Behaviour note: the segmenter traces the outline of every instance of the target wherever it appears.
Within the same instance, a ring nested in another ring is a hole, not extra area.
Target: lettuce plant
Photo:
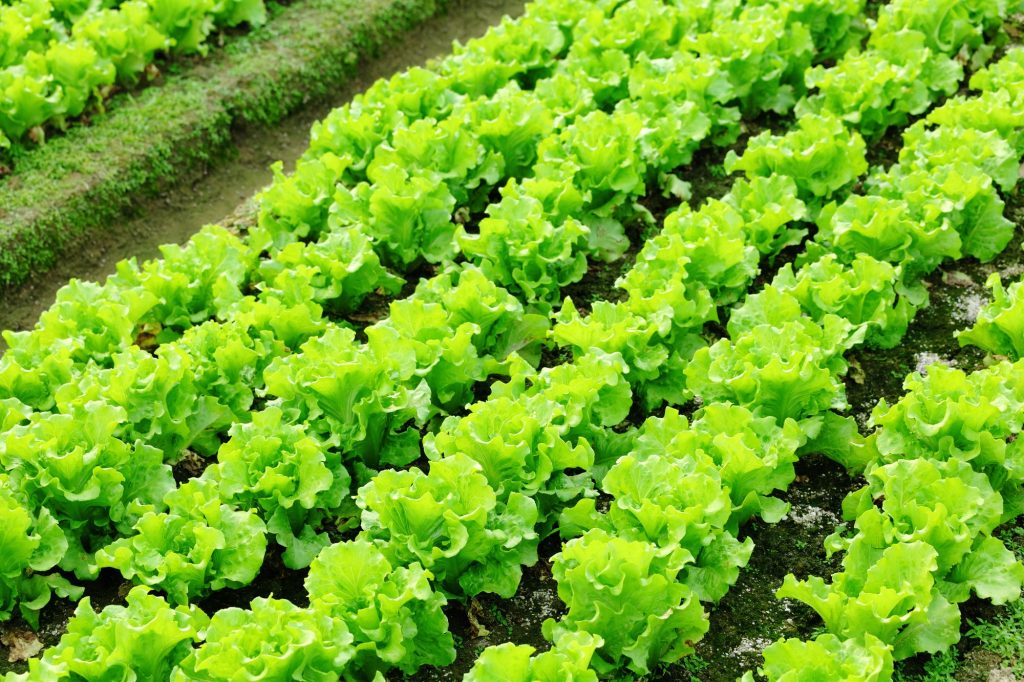
[[[426,380],[414,381],[416,369],[415,356],[392,348],[369,349],[357,342],[353,330],[331,325],[323,335],[307,341],[297,353],[277,359],[263,372],[267,394],[277,397],[273,404],[289,415],[309,422],[313,431],[329,446],[340,449],[345,455],[362,461],[370,468],[385,464],[404,465],[419,455],[419,432],[413,427],[425,421],[431,412],[431,392]]]
[[[205,479],[194,479],[165,496],[167,512],[147,512],[135,524],[133,534],[115,541],[96,553],[96,566],[116,568],[127,578],[164,591],[173,604],[186,604],[212,590],[241,587],[253,581],[262,566],[266,547],[266,527],[254,512],[238,510],[222,502],[216,482]]]
[[[32,413],[26,422],[7,431],[0,442],[0,461],[8,472],[12,486],[22,492],[30,508],[47,508],[60,525],[70,545],[60,563],[61,568],[74,572],[80,577],[94,577],[96,569],[90,555],[118,535],[128,533],[142,514],[162,508],[164,495],[174,487],[171,469],[164,463],[162,452],[141,442],[130,444],[113,435],[127,416],[122,408],[100,402],[75,403],[69,413]]]
[[[1003,216],[1004,204],[990,176],[975,164],[962,161],[938,166],[899,164],[885,173],[876,173],[868,181],[872,191],[885,198],[893,198],[903,202],[910,209],[907,218],[930,227],[929,231],[943,246],[954,243],[947,233],[956,232],[962,245],[962,253],[986,261],[1001,253],[1013,236],[1013,223]],[[943,256],[958,258],[961,250],[949,246],[941,249]],[[925,266],[927,272],[935,266]]]
[[[1009,90],[1005,89],[997,89],[968,97],[960,96],[947,99],[943,105],[932,110],[926,117],[926,122],[940,126],[981,131],[995,131],[1019,153],[1024,155],[1024,138],[1019,131],[1024,124],[1024,113],[1015,103]],[[975,74],[977,76],[984,73],[983,69]]]
[[[901,0],[880,8],[877,25],[868,44],[872,46],[879,40],[904,30],[912,30],[920,32],[925,36],[927,45],[931,50],[953,54],[965,45],[974,49],[981,44],[986,30],[1001,25],[1006,11],[1006,4],[1000,0],[977,0],[969,2],[958,2],[954,0]]]
[[[505,373],[508,356],[515,352],[533,361],[539,356],[540,343],[547,331],[547,321],[538,314],[525,312],[523,305],[507,291],[488,279],[480,269],[472,266],[452,268],[422,283],[412,296],[391,303],[389,317],[366,329],[368,350],[383,357],[399,358],[413,368],[408,384],[426,381],[434,407],[445,412],[460,408],[472,399],[474,385],[491,375]]]
[[[917,653],[941,651],[960,640],[960,610],[944,597],[936,584],[937,551],[926,542],[916,541],[851,552],[844,557],[842,572],[833,575],[831,585],[814,575],[802,582],[789,573],[776,595],[780,598],[793,598],[808,604],[822,617],[829,632],[845,639],[854,639],[870,635],[892,645],[894,658],[902,659]]]
[[[672,327],[690,332],[707,321],[717,319],[717,305],[733,302],[740,294],[738,287],[747,283],[757,271],[758,251],[747,240],[744,231],[744,214],[723,201],[711,201],[699,212],[692,212],[684,207],[670,214],[661,233],[647,242],[637,258],[637,264],[616,283],[628,294],[630,311],[660,322],[667,315]]]
[[[1019,155],[1011,144],[997,130],[990,130],[967,128],[962,124],[930,126],[926,122],[919,122],[905,130],[903,134],[904,145],[899,156],[900,167],[933,169],[963,163],[973,166],[982,171],[1001,189],[1006,192],[1012,191],[1019,179]]]
[[[457,103],[449,115],[441,120],[425,117],[394,129],[389,143],[378,147],[366,169],[366,174],[369,181],[369,196],[375,195],[377,189],[400,169],[412,177],[428,177],[432,181],[441,181],[451,195],[457,205],[466,205],[469,191],[488,177],[494,182],[493,169],[488,167],[486,150],[480,141],[473,124],[466,125],[464,116],[472,116],[472,109],[466,111]],[[374,210],[371,200],[370,211]]]
[[[790,21],[797,21],[804,24],[809,29],[816,48],[815,62],[819,62],[831,59],[838,59],[855,47],[859,46],[868,31],[868,23],[864,16],[865,0],[800,0],[784,4],[789,10],[788,17]]]
[[[903,336],[916,311],[928,302],[927,290],[921,285],[911,287],[904,284],[902,270],[866,254],[858,254],[850,264],[844,265],[832,254],[825,254],[821,259],[804,264],[795,272],[790,264],[783,265],[769,286],[756,294],[749,295],[743,305],[733,310],[729,324],[730,329],[750,328],[748,317],[760,318],[764,307],[787,307],[796,315],[803,313],[818,321],[823,320],[825,315],[834,314],[866,329],[865,343],[885,348],[894,346]]]
[[[0,115],[0,128],[5,131],[6,146],[10,146],[10,138],[17,139],[23,136],[29,130],[63,114],[62,92],[52,75],[48,73],[48,64],[44,54],[36,53],[29,53],[29,59],[0,71],[0,93],[3,93],[5,105]]]
[[[268,304],[253,301],[248,304],[246,313],[226,322],[212,321],[190,328],[178,340],[157,348],[157,355],[161,357],[169,353],[182,353],[189,358],[191,380],[196,392],[207,403],[213,398],[218,406],[209,411],[216,414],[223,409],[230,413],[231,422],[246,421],[255,399],[255,391],[263,387],[262,373],[273,360],[288,354],[288,347],[271,327],[268,315],[257,315],[257,311],[270,312]],[[273,309],[276,324],[283,327],[287,318],[302,309]],[[290,333],[282,334],[288,341],[294,342]]]
[[[433,591],[430,582],[432,575],[417,563],[394,567],[379,549],[365,540],[355,540],[327,546],[313,561],[305,583],[312,609],[342,620],[352,635],[355,652],[349,668],[354,676],[364,680],[395,667],[410,675],[423,665],[443,666],[451,664],[455,657],[453,638],[448,629],[448,621],[442,610],[446,603],[444,595]]]
[[[849,323],[833,315],[826,315],[820,325],[803,316],[776,325],[769,321],[755,325],[734,339],[722,339],[710,347],[698,349],[685,371],[688,387],[706,402],[724,401],[747,407],[757,415],[774,417],[781,422],[789,418],[800,419],[816,415],[827,409],[845,407],[845,390],[839,378],[847,368],[841,352],[859,340]]]
[[[641,97],[619,101],[616,111],[638,115],[649,123],[641,138],[641,155],[648,167],[667,172],[691,162],[694,154],[713,131],[710,117],[696,102],[683,98],[677,99]],[[670,190],[671,184],[665,182],[665,176],[660,176],[659,180],[664,191]]]
[[[161,246],[162,258],[148,261],[140,267],[132,260],[119,262],[117,272],[109,282],[120,289],[147,292],[157,300],[139,322],[155,326],[159,329],[169,328],[165,336],[173,338],[189,327],[213,318],[224,319],[243,297],[243,291],[252,276],[257,263],[258,251],[240,237],[219,226],[208,226],[192,237],[184,247],[173,244]]]
[[[273,680],[308,680],[312,682],[335,682],[341,678],[354,654],[352,637],[343,620],[321,611],[301,608],[286,600],[260,597],[253,600],[250,609],[228,608],[217,611],[205,629],[205,642],[177,664],[169,678],[175,682],[194,681],[269,682]]]
[[[151,63],[156,52],[170,48],[171,40],[152,23],[150,6],[144,2],[124,2],[115,9],[103,9],[97,10],[92,7],[76,18],[72,27],[72,36],[82,40],[95,49],[99,58],[112,64],[120,81],[132,82]]]
[[[527,193],[524,188],[511,180],[501,191],[503,200],[487,207],[488,217],[480,220],[477,234],[471,234],[461,227],[456,235],[463,254],[479,264],[489,279],[519,293],[528,301],[557,301],[561,288],[580,279],[587,270],[586,248],[589,232],[586,226],[572,218],[554,223],[546,214],[545,207],[541,200]]]
[[[696,411],[692,425],[674,409],[668,407],[662,417],[648,419],[642,426],[633,446],[633,455],[642,459],[652,455],[686,458],[693,453],[702,453],[711,458],[732,504],[727,529],[736,536],[741,525],[755,514],[766,522],[772,523],[782,518],[788,507],[780,500],[770,496],[774,491],[786,489],[796,476],[794,468],[798,449],[807,438],[801,425],[790,419],[780,424],[771,417],[757,416],[745,407],[723,403],[710,403]]]
[[[788,111],[802,92],[801,76],[811,62],[815,48],[810,29],[801,21],[790,21],[788,8],[767,3],[743,8],[735,18],[725,18],[716,23],[715,30],[686,36],[681,43],[684,48],[719,58],[733,88],[745,111],[769,109],[781,113]]]
[[[275,254],[274,258],[260,261],[259,276],[265,288],[281,288],[289,286],[285,280],[310,267],[309,276],[313,294],[312,300],[342,314],[350,311],[357,307],[367,295],[379,289],[388,294],[397,294],[403,281],[383,268],[369,238],[356,229],[342,229],[325,233],[315,243],[295,242],[289,244]]]
[[[803,199],[817,206],[849,185],[867,170],[866,146],[859,133],[848,130],[840,119],[831,114],[819,115],[810,114],[799,117],[796,129],[782,136],[775,136],[766,130],[750,140],[741,157],[731,150],[724,161],[727,172],[743,171],[748,178],[781,174],[794,178]]]
[[[971,77],[970,87],[984,93],[1005,90],[1009,93],[1013,93],[1019,98],[1019,91],[1017,87],[1024,79],[1024,51],[1019,47],[1010,47],[1002,59],[979,70]]]
[[[942,460],[956,458],[967,462],[977,471],[985,473],[1004,500],[1004,520],[1015,517],[1024,507],[1024,495],[1020,491],[1020,481],[1024,479],[1024,450],[1018,445],[1017,436],[1022,427],[1022,390],[1015,378],[1020,366],[1004,361],[970,374],[941,365],[931,365],[924,375],[910,374],[904,382],[905,395],[891,406],[883,398],[872,412],[870,425],[880,427],[867,438],[866,448],[871,457],[885,463],[904,458],[927,457]]]
[[[55,392],[57,409],[68,414],[79,406],[94,402],[104,402],[125,410],[126,418],[116,431],[118,437],[127,442],[139,440],[161,450],[166,461],[177,461],[187,446],[204,453],[216,450],[216,434],[227,427],[233,415],[213,397],[200,394],[193,382],[192,359],[178,347],[164,346],[157,357],[135,347],[113,356],[113,366],[108,370],[87,371],[77,380],[64,385]]]
[[[499,503],[479,464],[463,454],[431,462],[429,474],[416,469],[382,471],[358,491],[357,503],[362,510],[363,538],[373,542],[394,566],[418,562],[435,576],[439,585],[448,593],[460,596],[491,592],[509,598],[518,588],[523,566],[536,562],[538,537],[534,530],[537,519],[537,507],[532,499],[519,493],[511,493],[505,502]]]
[[[408,331],[417,325],[415,315],[420,309],[415,301],[439,307],[445,311],[447,318],[443,326],[453,330],[470,323],[473,327],[472,341],[480,357],[490,356],[499,361],[504,361],[514,352],[534,364],[539,359],[541,342],[547,333],[546,321],[539,314],[527,312],[525,305],[508,291],[489,279],[480,268],[464,265],[446,269],[430,279],[421,281],[412,297],[392,303],[389,317],[375,326],[389,326],[393,322],[399,328],[398,319],[404,319],[408,330],[402,330],[401,335],[413,339],[423,332]],[[410,312],[402,310],[408,304]]]
[[[348,172],[354,157],[321,149],[318,154],[305,156],[297,162],[295,172],[289,175],[284,174],[282,162],[271,165],[275,181],[257,195],[259,207],[258,225],[250,234],[250,240],[273,253],[300,239],[317,239],[325,228],[337,184]],[[334,114],[313,126],[311,148],[326,144],[318,138],[318,133],[322,134],[323,127],[330,124]]]
[[[135,328],[158,300],[152,293],[141,289],[115,286],[110,280],[104,285],[73,280],[58,291],[53,305],[42,313],[34,329],[26,332],[4,332],[4,337],[10,347],[3,357],[3,364],[8,366],[16,364],[29,373],[45,365],[50,365],[48,373],[53,373],[54,356],[66,355],[72,367],[81,367],[92,361],[103,366],[109,366],[111,356],[117,352],[126,350],[135,340]],[[52,404],[39,406],[48,410]]]
[[[564,473],[573,469],[590,469],[595,453],[583,438],[574,444],[564,428],[549,417],[560,407],[551,400],[519,400],[503,397],[472,404],[468,415],[461,417],[449,417],[442,424],[439,432],[424,439],[424,450],[431,459],[457,454],[464,454],[479,463],[489,483],[502,500],[516,492],[534,496],[546,493],[569,499],[579,493],[580,484]]]
[[[594,529],[565,544],[561,552],[553,557],[552,572],[558,584],[558,595],[568,606],[568,612],[559,620],[546,619],[543,627],[545,638],[556,642],[573,633],[586,633],[604,641],[594,652],[591,665],[599,674],[606,675],[620,668],[627,668],[635,674],[644,675],[659,663],[671,663],[692,651],[692,643],[700,639],[708,629],[708,623],[699,601],[689,588],[677,580],[683,568],[693,560],[690,554],[681,548],[663,550],[653,543],[616,537],[600,529]]]
[[[537,178],[570,181],[585,196],[586,208],[580,219],[590,230],[589,250],[603,260],[613,260],[621,256],[628,246],[619,218],[623,217],[622,212],[645,193],[647,168],[636,142],[644,126],[643,119],[631,112],[615,112],[609,115],[602,111],[593,111],[573,122],[558,135],[547,138],[540,144],[535,174]]]
[[[455,255],[455,225],[451,219],[457,203],[443,177],[433,170],[391,164],[376,168],[371,183],[363,182],[351,188],[339,184],[334,197],[327,228],[333,231],[340,231],[361,224],[374,241],[383,264],[402,272],[424,261],[436,263]]]
[[[170,607],[161,597],[150,594],[147,587],[135,587],[128,593],[126,605],[109,605],[96,614],[88,597],[80,601],[58,644],[47,649],[40,658],[30,660],[27,674],[8,674],[9,682],[73,682],[79,680],[165,680],[170,678],[172,669],[192,651],[192,645],[201,638],[209,623],[209,618],[195,606]]]
[[[913,274],[929,272],[944,260],[961,257],[962,239],[954,225],[944,221],[928,221],[915,219],[910,205],[902,193],[893,193],[894,197],[871,195],[852,196],[839,205],[832,204],[825,206],[818,218],[819,231],[816,239],[842,262],[851,263],[864,254],[878,261],[901,264],[904,269]]]
[[[831,67],[816,66],[807,72],[806,82],[809,89],[817,89],[817,93],[801,101],[797,106],[797,112],[832,112],[852,124],[867,138],[877,138],[891,126],[905,125],[910,115],[917,115],[927,110],[936,98],[956,92],[963,77],[963,69],[959,62],[940,53],[934,53],[926,47],[926,35],[914,30],[903,30],[882,35],[873,35],[871,49],[848,55]]]
[[[616,356],[595,353],[581,357],[578,363],[543,370],[538,373],[523,363],[515,366],[507,383],[493,385],[490,399],[470,405],[467,416],[446,418],[437,433],[424,438],[424,449],[431,459],[460,454],[476,460],[501,502],[519,493],[535,497],[543,514],[589,489],[589,477],[584,473],[567,473],[573,470],[589,471],[594,461],[594,451],[585,438],[596,428],[612,426],[624,420],[631,404],[628,386],[622,376],[624,366]]]
[[[645,109],[656,124],[657,129],[648,145],[656,141],[658,146],[648,147],[648,162],[671,169],[686,161],[692,153],[692,141],[709,137],[717,143],[726,143],[738,137],[740,113],[736,107],[730,106],[735,100],[733,87],[718,58],[707,54],[697,55],[687,51],[677,51],[659,58],[643,52],[635,59],[630,70],[628,83],[630,102],[637,102],[632,106]],[[673,117],[681,113],[680,120],[674,122]],[[680,135],[678,140],[670,140],[670,136]],[[699,137],[695,134],[700,131],[704,133]],[[621,106],[630,106],[624,102]]]
[[[1001,523],[1003,502],[985,475],[974,471],[969,464],[958,460],[936,461],[921,459],[905,459],[871,470],[867,475],[868,485],[844,500],[844,516],[856,522],[857,534],[848,539],[836,534],[825,542],[830,552],[841,549],[863,556],[888,543],[925,541],[937,550],[936,576],[942,593],[953,603],[965,601],[973,590],[979,597],[1001,604],[1019,597],[1024,579],[1024,567],[992,532]]]
[[[217,452],[217,462],[206,469],[202,478],[211,482],[220,499],[238,509],[254,509],[266,523],[267,529],[286,550],[282,559],[291,568],[304,568],[330,541],[325,533],[319,532],[321,524],[340,508],[349,491],[351,480],[337,453],[327,448],[301,424],[288,424],[280,408],[270,407],[252,414],[252,422],[235,424],[230,431],[231,437]]]
[[[51,10],[51,3],[47,0],[29,0],[25,2],[0,7],[0,29],[4,38],[2,51],[0,51],[0,66],[4,67],[17,63],[20,58],[29,51],[43,51],[50,40],[54,37],[57,24]]]
[[[577,360],[595,352],[614,353],[620,355],[630,371],[625,375],[644,407],[650,409],[662,403],[679,404],[688,400],[683,369],[694,351],[706,342],[696,333],[672,333],[672,314],[665,308],[660,314],[645,315],[632,309],[631,302],[612,303],[605,301],[593,302],[589,315],[583,316],[569,297],[556,314],[551,336],[560,346],[570,348]]]
[[[621,457],[603,478],[602,489],[613,498],[608,514],[598,514],[594,498],[586,498],[561,516],[560,530],[564,537],[594,528],[603,529],[616,538],[652,543],[666,552],[680,552],[680,560],[688,564],[676,578],[691,589],[695,597],[703,601],[718,601],[735,581],[741,568],[745,566],[753,549],[753,541],[740,542],[723,528],[729,523],[732,506],[728,490],[724,489],[713,460],[708,455],[698,452],[655,454],[640,459],[633,455]]]
[[[176,0],[162,2],[158,0],[145,0],[150,8],[152,20],[162,32],[169,36],[172,42],[181,49],[187,52],[205,52],[203,45],[207,36],[214,28],[212,13],[215,0],[203,0],[193,3]]]
[[[806,234],[806,229],[798,225],[807,218],[807,207],[798,197],[797,185],[793,178],[784,174],[768,176],[757,176],[748,181],[742,178],[736,179],[730,190],[721,200],[740,212],[744,220],[743,231],[747,240],[763,256],[774,256],[787,246],[798,244]],[[713,202],[708,202],[707,207],[713,206]]]
[[[520,179],[528,176],[536,160],[538,142],[555,131],[555,113],[539,98],[524,96],[524,89],[513,79],[500,88],[489,98],[464,100],[454,107],[450,116],[461,123],[461,135],[471,129],[484,150],[484,157],[474,174],[480,181],[479,187],[470,188],[466,200],[469,206],[476,210],[485,200],[482,196],[499,183],[501,178]],[[491,62],[496,71],[509,69],[510,65]]]

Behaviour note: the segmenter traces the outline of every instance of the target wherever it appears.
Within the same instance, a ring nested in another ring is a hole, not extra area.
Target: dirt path
[[[517,16],[522,12],[525,0],[453,0],[447,14],[430,20],[408,33],[377,58],[365,62],[354,79],[330,100],[306,108],[274,127],[246,130],[236,135],[237,156],[209,169],[208,173],[189,185],[179,186],[156,198],[140,203],[133,218],[102,232],[102,237],[36,279],[5,295],[0,304],[0,329],[24,330],[32,327],[41,313],[51,305],[58,289],[70,279],[101,280],[113,271],[118,261],[134,256],[141,260],[159,255],[159,245],[169,243],[183,243],[204,225],[221,221],[273,179],[268,167],[273,161],[283,160],[288,170],[306,148],[311,124],[364,90],[376,80],[448,53],[453,39],[463,41],[481,35],[505,15]],[[0,338],[0,353],[7,345]]]

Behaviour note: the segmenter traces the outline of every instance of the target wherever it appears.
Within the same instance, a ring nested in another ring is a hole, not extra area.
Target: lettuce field
[[[375,82],[313,125],[305,153],[253,198],[251,221],[205,227],[153,260],[125,259],[103,283],[71,279],[31,329],[5,332],[0,367],[0,632],[8,681],[337,681],[589,682],[597,680],[827,682],[1024,679],[1024,338],[1024,204],[1018,186],[1024,170],[1024,5],[1014,0],[539,0],[443,57]],[[285,10],[256,0],[0,1],[0,143],[13,161],[9,181],[47,135],[57,136],[175,54],[201,53]],[[1008,641],[983,670],[966,643]]]

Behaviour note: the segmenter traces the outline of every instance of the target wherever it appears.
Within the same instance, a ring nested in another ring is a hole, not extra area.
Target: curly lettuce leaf
[[[867,634],[863,638],[843,639],[826,633],[807,641],[795,639],[781,639],[768,647],[763,651],[764,665],[758,670],[770,682],[795,682],[806,679],[816,679],[840,682],[884,682],[891,679],[893,674],[893,660],[890,646],[873,635]],[[742,682],[754,682],[753,674],[749,672],[742,678]]]
[[[463,678],[463,682],[598,682],[598,674],[589,667],[595,651],[604,642],[599,638],[584,632],[573,632],[562,635],[548,651],[538,654],[533,646],[508,643],[487,647],[478,656],[473,667]]]

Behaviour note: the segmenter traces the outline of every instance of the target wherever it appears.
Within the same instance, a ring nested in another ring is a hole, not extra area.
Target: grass
[[[897,669],[893,678],[894,682],[948,682],[955,679],[954,675],[960,666],[956,649],[951,649],[931,657],[925,664],[921,674],[906,674]]]
[[[18,149],[14,155],[15,173],[0,181],[0,290],[21,284],[35,271],[46,269],[92,231],[128,212],[140,197],[152,195],[194,174],[232,152],[232,131],[244,126],[273,124],[311,100],[323,97],[351,77],[361,57],[372,55],[391,38],[438,12],[447,0],[301,0],[286,7],[274,7],[275,19],[262,28],[227,40],[225,46],[212,52],[210,58],[173,68],[166,64],[164,83],[138,92],[119,95],[107,104],[107,112],[36,149]]]
[[[1004,666],[1008,668],[1019,678],[1024,677],[1024,599],[1009,604],[1004,612],[991,621],[972,623],[968,635],[979,642],[982,647],[998,655],[1002,660]]]

